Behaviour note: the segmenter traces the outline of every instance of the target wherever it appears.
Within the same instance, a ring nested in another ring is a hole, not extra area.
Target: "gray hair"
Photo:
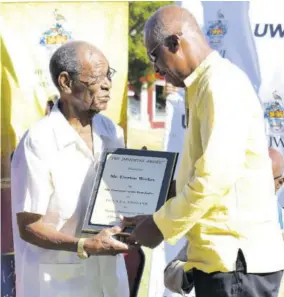
[[[52,56],[50,61],[49,68],[51,76],[53,82],[57,88],[59,87],[58,80],[58,78],[61,72],[67,72],[70,76],[74,80],[80,72],[81,68],[81,64],[78,58],[77,51],[78,53],[78,42],[68,42],[57,49]]]

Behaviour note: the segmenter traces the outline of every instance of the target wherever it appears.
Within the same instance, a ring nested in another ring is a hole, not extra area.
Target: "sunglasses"
[[[155,52],[158,47],[162,45],[163,44],[158,43],[150,52],[147,52],[147,54],[151,63],[156,63],[157,58],[154,52]]]

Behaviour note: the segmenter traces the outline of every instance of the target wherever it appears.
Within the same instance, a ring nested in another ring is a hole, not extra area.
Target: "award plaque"
[[[117,150],[105,153],[98,165],[98,169],[96,178],[89,202],[82,228],[82,233],[97,233],[104,229],[120,224],[120,215],[127,217],[132,217],[138,215],[154,214],[166,201],[174,172],[178,155],[177,153],[142,150],[122,149]],[[128,227],[122,235],[128,235],[132,230]]]

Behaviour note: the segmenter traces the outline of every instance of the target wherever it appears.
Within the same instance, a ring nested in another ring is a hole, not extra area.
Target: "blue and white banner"
[[[255,42],[256,46],[260,72],[260,83],[259,96],[263,104],[264,114],[266,120],[267,132],[270,147],[274,147],[284,154],[284,54],[284,20],[283,16],[284,8],[284,0],[263,1],[259,0],[257,1],[252,1],[250,9],[250,18]]]
[[[258,93],[264,109],[264,116],[266,120],[266,129],[268,137],[268,145],[277,149],[284,154],[284,42],[284,21],[283,17],[284,5],[284,1],[280,0],[264,1],[259,0],[247,1],[206,1],[193,0],[181,2],[181,5],[189,10],[196,16],[211,47],[219,51],[221,55],[234,63],[246,72],[250,79],[255,89]]]
[[[203,2],[204,24],[203,31],[211,47],[216,50],[224,57],[232,61],[244,71],[248,74],[257,92],[260,84],[260,75],[257,58],[255,45],[249,19],[249,11],[250,3],[238,1],[231,2],[225,1],[219,2],[213,1],[215,2]]]

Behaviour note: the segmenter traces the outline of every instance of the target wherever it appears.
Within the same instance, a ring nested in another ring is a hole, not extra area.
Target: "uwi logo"
[[[284,25],[280,24],[256,24],[254,34],[257,37],[264,37],[268,35],[269,37],[269,34],[271,38],[276,38],[281,37],[279,38],[284,38]]]
[[[270,101],[265,103],[264,106],[265,114],[265,118],[268,122],[270,129],[270,133],[273,134],[280,134],[284,132],[284,106],[283,101],[279,94],[275,90],[273,93],[273,100]]]
[[[64,29],[64,26],[63,26],[66,21],[65,17],[61,14],[59,14],[57,9],[54,10],[55,23],[52,27],[43,33],[40,39],[40,45],[47,46],[45,47],[59,46],[72,39],[71,32]]]
[[[206,35],[207,36],[212,47],[216,49],[222,45],[222,40],[226,34],[227,32],[227,23],[224,19],[224,16],[220,9],[219,11],[218,9],[217,16],[217,20],[212,22],[209,22],[209,27],[207,28]]]

